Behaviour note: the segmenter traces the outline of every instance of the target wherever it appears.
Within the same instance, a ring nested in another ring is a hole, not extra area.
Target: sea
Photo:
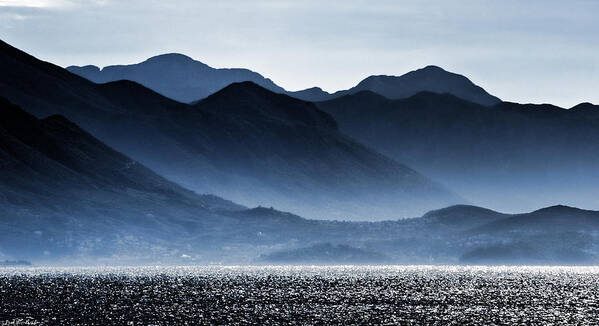
[[[599,325],[599,267],[485,266],[195,266],[147,267],[35,267],[0,268],[0,325],[379,325]]]

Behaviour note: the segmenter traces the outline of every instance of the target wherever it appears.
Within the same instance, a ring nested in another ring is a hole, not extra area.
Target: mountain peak
[[[198,62],[200,62],[195,60],[188,56],[178,53],[167,53],[148,58],[145,62],[161,63],[170,62],[183,63]]]
[[[426,213],[422,218],[437,218],[445,216],[449,216],[462,215],[468,216],[479,215],[484,216],[501,214],[501,213],[485,208],[477,206],[469,205],[455,205],[447,207],[440,209],[431,211]]]
[[[251,81],[242,81],[240,82],[234,82],[226,86],[220,90],[208,96],[205,100],[208,100],[212,98],[225,97],[235,97],[247,95],[252,94],[258,94],[262,96],[282,96],[264,88],[257,84]]]
[[[455,205],[426,213],[422,218],[426,223],[457,227],[472,227],[478,225],[482,225],[490,221],[497,220],[507,215],[492,210],[476,206],[466,205]]]
[[[585,211],[585,210],[578,208],[565,205],[555,205],[553,206],[545,207],[532,212],[533,213],[541,213],[545,214],[549,213],[554,214],[560,214],[576,212],[581,212]]]
[[[579,104],[578,104],[571,108],[570,110],[592,110],[599,109],[599,105],[595,105],[589,102],[584,102]]]
[[[447,72],[446,70],[438,66],[434,65],[428,65],[420,69],[416,70],[417,71],[435,72]]]
[[[194,103],[215,93],[230,84],[236,82],[251,81],[277,93],[284,93],[285,90],[258,73],[247,69],[233,68],[229,69],[221,68],[217,69],[183,54],[177,53],[167,53],[151,57],[144,61],[136,64],[107,66],[100,70],[74,66],[66,68],[71,72],[97,83],[104,83],[121,80],[132,80],[160,94],[180,102],[189,103]]]
[[[468,101],[488,106],[499,103],[500,99],[488,93],[482,88],[476,85],[464,76],[444,70],[443,68],[434,65],[430,65],[423,68],[411,71],[401,76],[377,75],[370,76],[361,81],[358,85],[349,90],[335,93],[339,95],[351,94],[366,90],[374,92],[384,96],[390,99],[398,99],[407,98],[420,92],[426,91],[437,93],[448,93]]]
[[[82,73],[99,73],[101,69],[97,66],[93,65],[90,65],[80,66],[73,65],[71,66],[66,67],[66,69],[73,72],[74,71]]]
[[[267,91],[274,94],[274,92],[269,91],[252,81],[241,81],[239,82],[234,82],[223,88],[222,90],[226,90],[245,89],[249,89],[263,91]]]
[[[205,99],[194,104],[195,107],[203,107],[208,108],[212,111],[216,109],[240,116],[246,116],[255,119],[259,117],[266,119],[276,119],[290,123],[302,123],[306,125],[336,130],[337,126],[335,120],[328,114],[318,109],[313,103],[305,101],[282,94],[276,93],[250,81],[231,83],[221,90],[211,95]]]

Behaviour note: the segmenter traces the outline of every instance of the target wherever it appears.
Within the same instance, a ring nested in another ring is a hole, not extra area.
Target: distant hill
[[[51,64],[40,61],[4,43],[0,47],[0,93],[38,117],[60,114],[72,120],[113,148],[128,155],[169,179],[200,193],[211,193],[248,206],[273,206],[305,216],[317,218],[360,219],[391,218],[419,215],[430,209],[464,201],[441,186],[409,168],[377,153],[340,133],[330,115],[319,110],[314,104],[272,92],[252,82],[235,83],[192,105],[176,102],[134,82],[124,81],[96,84]]]
[[[381,241],[375,245],[370,242],[370,247],[378,251],[391,255],[393,259],[421,263],[511,264],[542,264],[546,265],[573,264],[596,264],[599,260],[599,251],[596,244],[599,239],[599,211],[583,210],[566,206],[553,206],[527,213],[517,214],[505,214],[478,207],[460,205],[427,213],[423,217],[405,220],[385,225],[386,229],[393,230],[395,237],[386,238],[383,234],[379,235]]]
[[[277,85],[272,81],[255,72],[245,69],[216,69],[184,55],[172,53],[155,56],[137,64],[108,66],[101,69],[95,66],[68,66],[67,70],[97,83],[103,83],[121,80],[130,80],[141,84],[165,96],[181,102],[190,103],[205,98],[232,83],[247,81],[251,81],[276,93],[282,93],[300,99],[313,102],[329,100],[334,98],[367,90],[377,93],[391,99],[396,99],[409,97],[419,92],[426,91],[441,93],[448,93],[467,100],[484,105],[491,105],[501,102],[498,98],[489,94],[482,88],[474,84],[464,76],[446,71],[436,66],[430,66],[410,72],[400,76],[370,76],[351,89],[339,91],[331,94],[317,87],[310,88],[298,91],[288,91]]]
[[[389,76],[383,75],[371,76],[363,80],[357,85],[345,91],[341,91],[334,93],[334,97],[339,97],[345,95],[354,94],[363,91],[370,91],[378,94],[390,99],[398,99],[407,98],[421,92],[431,92],[441,94],[447,93],[466,100],[486,106],[496,104],[500,102],[498,98],[489,94],[483,89],[473,83],[466,77],[455,73],[449,72],[437,66],[428,66],[421,69],[412,71],[400,76]]]
[[[81,67],[77,66],[72,66],[65,68],[71,72],[97,83],[103,83],[121,80],[129,80],[137,82],[167,97],[186,103],[204,98],[235,82],[251,81],[266,88],[279,93],[284,92],[284,89],[276,85],[270,80],[257,73],[247,69],[218,69],[214,68],[181,54],[171,53],[156,56],[138,64],[106,66],[102,69],[91,65]]]
[[[599,227],[599,212],[558,205],[523,214],[517,214],[474,228],[467,233],[470,237],[476,239],[479,245],[461,256],[460,260],[467,263],[500,264],[596,264],[598,252],[596,246]]]
[[[475,206],[463,205],[457,205],[437,210],[431,211],[422,216],[422,220],[429,225],[436,225],[443,228],[453,228],[468,229],[480,225],[486,225],[491,222],[508,217],[510,215],[497,212],[487,209]]]
[[[447,185],[475,203],[506,211],[520,211],[561,203],[599,209],[599,201],[595,200],[599,194],[599,189],[595,186],[599,180],[599,144],[595,140],[599,135],[599,107],[588,103],[579,105],[571,109],[565,109],[550,105],[538,105],[503,102],[490,107],[467,101],[452,95],[423,92],[405,99],[391,100],[372,92],[365,91],[332,100],[318,103],[319,108],[331,114],[338,122],[340,130],[369,146],[426,174]]]

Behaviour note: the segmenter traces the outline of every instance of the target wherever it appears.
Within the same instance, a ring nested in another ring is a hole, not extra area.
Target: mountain
[[[498,98],[489,94],[483,89],[473,83],[466,77],[455,73],[449,72],[439,67],[431,65],[417,70],[412,71],[400,76],[391,76],[381,75],[368,77],[355,86],[345,91],[341,91],[334,93],[334,97],[338,97],[358,93],[362,91],[370,91],[378,94],[390,99],[398,99],[407,98],[421,92],[430,92],[442,94],[447,93],[466,100],[483,105],[492,105],[501,102]]]
[[[0,199],[0,260],[27,260],[37,264],[149,264],[253,263],[257,261],[275,263],[457,263],[486,263],[593,264],[599,261],[599,250],[596,245],[599,232],[599,212],[564,206],[554,206],[523,214],[505,214],[475,206],[457,205],[429,212],[418,218],[377,222],[344,222],[306,219],[296,215],[264,207],[249,209],[211,195],[198,195],[159,176],[139,163],[107,146],[62,116],[55,115],[42,119],[35,118],[4,99],[0,98]]]
[[[599,145],[595,140],[599,135],[599,108],[590,104],[581,104],[569,110],[546,104],[539,105],[502,102],[490,107],[470,102],[452,95],[423,92],[406,99],[392,100],[371,92],[365,91],[317,104],[319,108],[331,114],[338,123],[341,131],[363,143],[436,179],[478,204],[505,211],[522,211],[560,203],[599,209],[599,189],[595,186],[599,180]]]
[[[486,225],[490,222],[502,219],[509,215],[501,213],[489,209],[468,205],[456,205],[428,212],[422,216],[422,220],[429,225],[434,225],[446,229],[467,229],[479,226]]]
[[[183,103],[191,103],[203,99],[233,83],[250,81],[276,93],[286,94],[296,98],[311,101],[317,101],[330,99],[332,95],[317,87],[296,91],[288,91],[256,72],[241,68],[214,68],[182,54],[170,53],[152,57],[140,63],[128,65],[113,65],[102,68],[93,65],[79,66],[70,66],[65,68],[70,72],[96,83],[105,83],[123,80],[134,81],[147,87],[162,95]]]
[[[499,233],[536,232],[552,233],[550,232],[583,232],[599,228],[599,214],[597,211],[587,210],[561,205],[548,207],[524,214],[518,214],[499,220],[476,229],[478,232]]]
[[[121,80],[130,80],[141,84],[167,97],[186,103],[207,97],[228,85],[235,82],[251,81],[275,92],[281,93],[285,90],[268,79],[257,73],[247,69],[234,68],[230,69],[216,69],[182,54],[171,53],[156,56],[138,64],[106,66],[102,69],[91,65],[81,67],[77,66],[72,66],[65,68],[71,72],[97,83],[103,83]]]
[[[599,229],[599,212],[559,205],[534,211],[530,213],[513,215],[475,228],[468,232],[469,237],[475,239],[478,245],[462,255],[461,260],[466,263],[521,264],[596,264],[597,258],[597,233]]]
[[[599,260],[599,250],[597,243],[599,232],[599,211],[584,210],[561,205],[548,207],[527,213],[515,214],[502,213],[476,206],[457,205],[425,213],[422,217],[399,220],[375,222],[355,222],[309,221],[270,209],[262,208],[252,212],[246,211],[232,212],[246,228],[254,232],[261,228],[266,231],[259,236],[264,239],[276,240],[258,256],[257,261],[273,263],[375,263],[430,264],[548,264],[552,265],[567,264],[596,264]],[[276,239],[277,232],[260,223],[261,217],[278,228],[286,236]]]
[[[141,84],[165,96],[187,104],[204,98],[232,83],[247,81],[251,81],[276,93],[282,93],[302,100],[315,102],[328,100],[350,94],[354,94],[363,91],[371,91],[392,99],[406,98],[423,91],[427,91],[439,93],[448,93],[467,100],[484,105],[491,105],[501,102],[498,98],[489,94],[482,88],[474,84],[464,76],[446,71],[436,66],[430,66],[410,72],[400,76],[370,76],[351,89],[339,91],[331,94],[317,87],[310,88],[298,91],[287,91],[270,80],[255,72],[245,69],[216,69],[184,55],[171,53],[156,56],[137,64],[108,66],[101,69],[95,66],[68,66],[66,70],[97,83],[104,83],[121,80],[130,80]]]
[[[119,81],[102,84],[96,84],[51,64],[40,61],[2,42],[0,49],[0,63],[3,73],[0,77],[0,93],[38,117],[60,114],[75,122],[111,147],[126,154],[165,177],[199,193],[211,193],[248,206],[272,206],[313,218],[359,219],[392,218],[418,215],[430,209],[462,202],[460,198],[411,169],[377,153],[340,133],[334,120],[311,103],[271,92],[251,82],[235,83],[192,105],[175,102],[132,81]]]
[[[307,101],[315,102],[328,100],[335,96],[325,91],[318,87],[314,87],[303,90],[295,91],[286,91],[286,95]]]
[[[194,112],[203,112],[210,121],[202,126],[203,137],[215,141],[210,147],[209,157],[213,158],[221,171],[229,171],[227,175],[240,174],[246,176],[246,186],[237,181],[233,184],[212,182],[212,188],[218,187],[218,194],[245,203],[240,194],[234,193],[242,187],[247,187],[246,193],[269,199],[258,203],[264,205],[270,204],[307,216],[321,218],[331,217],[347,219],[379,217],[389,218],[417,213],[413,208],[429,206],[426,202],[460,201],[456,197],[452,197],[444,190],[412,170],[373,152],[338,132],[336,122],[327,114],[317,109],[314,104],[271,92],[251,82],[233,84],[192,106]],[[190,126],[194,133],[184,136],[186,142],[195,141],[197,127]],[[198,142],[189,147],[201,146]]]
[[[162,246],[174,237],[193,237],[193,232],[211,223],[221,224],[225,219],[214,212],[226,210],[243,210],[244,208],[213,196],[200,196],[161,177],[132,159],[110,148],[62,116],[54,115],[40,120],[28,114],[5,99],[0,97],[0,165],[2,169],[0,176],[0,199],[1,217],[0,256],[12,256],[34,258],[53,257],[94,253],[122,254],[123,247],[130,251],[134,246],[138,255],[153,254],[152,247]]]

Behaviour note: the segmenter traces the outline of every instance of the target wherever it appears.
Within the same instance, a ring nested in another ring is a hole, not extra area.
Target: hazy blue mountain
[[[599,228],[599,215],[597,211],[587,210],[561,205],[557,205],[534,211],[530,213],[513,215],[508,218],[501,219],[482,226],[476,229],[477,232],[494,233],[542,232],[546,233],[567,232],[583,232]]]
[[[487,263],[500,264],[504,263],[535,264],[596,264],[597,258],[597,232],[599,228],[599,212],[558,205],[523,214],[512,215],[475,228],[468,232],[468,237],[476,239],[478,245],[461,256],[461,261],[469,263]]]
[[[296,91],[286,91],[286,94],[293,97],[304,100],[314,102],[320,101],[324,101],[333,98],[335,96],[325,91],[318,87],[313,87],[304,90]]]
[[[62,116],[55,115],[39,120],[0,97],[0,165],[2,169],[0,176],[0,203],[1,217],[0,256],[54,257],[64,255],[122,253],[121,247],[133,248],[139,246],[139,255],[148,254],[145,250],[153,246],[161,246],[163,242],[174,237],[193,237],[192,232],[208,223],[221,223],[225,220],[214,212],[221,211],[242,210],[246,208],[212,196],[200,196],[157,175],[142,165],[128,157],[113,150]],[[153,241],[147,247],[139,245],[147,241]]]
[[[371,76],[363,80],[357,85],[345,91],[341,91],[334,93],[334,97],[339,97],[345,95],[354,94],[363,91],[370,91],[378,94],[390,99],[398,99],[407,98],[424,91],[442,94],[447,93],[466,100],[483,105],[492,105],[501,102],[498,98],[489,94],[482,88],[476,85],[464,76],[455,73],[449,72],[439,67],[431,65],[417,70],[412,71],[400,76],[389,76],[385,75]]]
[[[489,94],[482,88],[474,84],[464,76],[446,71],[436,66],[430,66],[410,72],[400,76],[370,76],[351,89],[339,91],[331,94],[317,87],[310,88],[298,91],[288,91],[277,85],[270,80],[255,72],[245,69],[216,69],[181,54],[166,54],[155,56],[139,64],[107,66],[102,69],[95,66],[72,66],[65,68],[71,72],[97,83],[103,83],[121,80],[130,80],[141,84],[165,96],[181,102],[189,103],[202,99],[235,82],[251,81],[265,88],[277,93],[283,93],[296,98],[312,102],[329,100],[334,98],[367,90],[377,93],[391,99],[406,98],[423,91],[452,94],[456,96],[479,104],[490,105],[500,102],[498,98]]]
[[[103,83],[121,80],[130,80],[141,84],[167,97],[186,103],[207,97],[228,85],[235,82],[251,81],[275,92],[281,93],[285,90],[268,79],[257,73],[247,69],[229,68],[216,69],[186,56],[181,54],[172,53],[155,56],[137,64],[107,66],[102,69],[90,65],[81,67],[73,66],[65,68],[71,72],[86,78],[96,83]]]
[[[599,144],[595,141],[599,135],[599,107],[588,103],[579,105],[571,109],[565,109],[550,105],[521,104],[504,102],[489,107],[464,100],[452,95],[423,92],[406,99],[392,100],[371,92],[364,91],[329,101],[318,103],[319,108],[331,114],[339,124],[340,130],[369,146],[430,176],[462,194],[474,203],[506,211],[522,211],[559,203],[599,209],[599,188],[595,187],[599,179]]]
[[[112,147],[149,167],[163,176],[199,193],[211,193],[248,206],[273,206],[309,217],[320,218],[354,219],[393,218],[419,215],[430,209],[462,202],[460,198],[413,170],[375,152],[340,133],[334,120],[311,103],[274,93],[251,82],[235,83],[192,105],[176,102],[134,82],[124,81],[96,84],[56,66],[38,60],[4,43],[0,48],[0,93],[38,117],[61,113]]]
[[[586,264],[599,262],[599,249],[596,245],[599,233],[599,212],[561,206],[550,207],[523,214],[506,214],[479,207],[460,205],[429,212],[419,218],[378,222],[339,222],[306,220],[269,209],[262,208],[252,213],[253,217],[245,217],[248,211],[232,212],[252,233],[260,229],[268,230],[258,236],[270,247],[263,250],[258,260],[271,263],[375,263],[380,262],[434,264],[460,263],[511,264]],[[275,228],[285,236],[277,238]],[[270,227],[264,223],[273,223]]]
[[[599,262],[599,249],[596,245],[599,233],[599,212],[564,206],[555,206],[521,214],[506,214],[475,206],[457,205],[429,212],[421,217],[381,222],[343,222],[306,220],[300,217],[265,208],[228,213],[238,219],[240,227],[259,238],[262,245],[258,261],[273,263],[366,263],[387,262],[413,264],[447,263],[524,264],[586,264]]]
[[[502,219],[508,217],[508,215],[488,209],[475,206],[465,205],[458,205],[428,212],[422,216],[422,220],[429,225],[435,225],[444,228],[445,230],[452,229],[469,229],[481,225],[486,225],[493,221]]]
[[[249,209],[214,196],[200,196],[164,179],[130,158],[113,150],[62,116],[52,116],[39,120],[1,98],[0,103],[0,178],[0,257],[4,260],[26,259],[37,264],[128,263],[170,264],[175,263],[296,263],[505,263],[574,264],[599,262],[599,249],[596,245],[599,232],[599,212],[560,206],[551,207],[524,214],[504,214],[479,207],[460,205],[432,211],[418,218],[377,222],[343,222],[306,219],[296,215],[264,207]]]

